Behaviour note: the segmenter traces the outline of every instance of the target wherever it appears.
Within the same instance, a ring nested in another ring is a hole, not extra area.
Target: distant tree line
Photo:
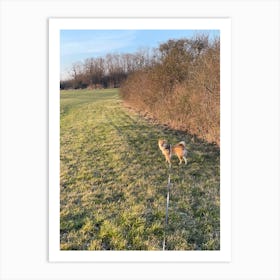
[[[121,84],[130,74],[145,68],[151,67],[156,61],[156,53],[148,49],[141,49],[134,53],[116,54],[118,53],[108,54],[104,57],[89,58],[82,62],[73,63],[69,72],[69,78],[60,82],[60,89],[66,89],[99,88],[113,88],[120,87]]]

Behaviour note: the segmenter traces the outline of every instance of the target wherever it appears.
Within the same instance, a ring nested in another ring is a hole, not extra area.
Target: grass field
[[[166,250],[220,250],[220,155],[217,147],[199,141],[184,133],[167,129],[151,122],[124,107],[116,89],[94,91],[80,90],[70,91],[61,91],[60,146],[60,236],[61,250],[162,250],[162,240],[163,242],[168,173],[168,167],[157,145],[158,138],[165,138],[172,143],[185,140],[189,152],[187,165],[178,165],[177,157],[172,160],[169,220],[166,235]]]

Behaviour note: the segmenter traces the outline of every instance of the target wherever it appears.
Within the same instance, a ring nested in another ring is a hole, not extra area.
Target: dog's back
[[[177,144],[172,147],[172,153],[177,155],[178,156],[183,157],[186,153],[186,145],[184,141],[181,141],[181,142]]]
[[[180,162],[181,165],[182,161],[183,159],[186,165],[187,164],[187,160],[186,158],[187,154],[186,145],[184,141],[182,141],[172,147],[172,154],[178,155],[177,156]]]

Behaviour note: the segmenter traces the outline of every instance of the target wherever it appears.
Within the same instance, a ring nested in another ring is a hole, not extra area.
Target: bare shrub
[[[171,128],[183,130],[195,135],[209,142],[220,144],[220,43],[218,38],[210,42],[207,36],[203,35],[191,39],[171,40],[159,46],[159,59],[153,66],[134,73],[128,77],[121,87],[121,94],[124,100],[136,108],[142,111],[147,111],[161,123],[168,124]]]

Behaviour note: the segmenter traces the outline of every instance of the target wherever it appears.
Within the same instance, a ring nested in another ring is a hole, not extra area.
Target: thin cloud
[[[133,31],[122,31],[124,32],[113,33],[109,33],[105,32],[104,34],[97,33],[99,34],[93,33],[91,38],[76,38],[78,39],[73,38],[61,44],[61,54],[62,56],[82,54],[87,54],[98,55],[116,51],[119,49],[127,47],[131,45],[136,36]]]

